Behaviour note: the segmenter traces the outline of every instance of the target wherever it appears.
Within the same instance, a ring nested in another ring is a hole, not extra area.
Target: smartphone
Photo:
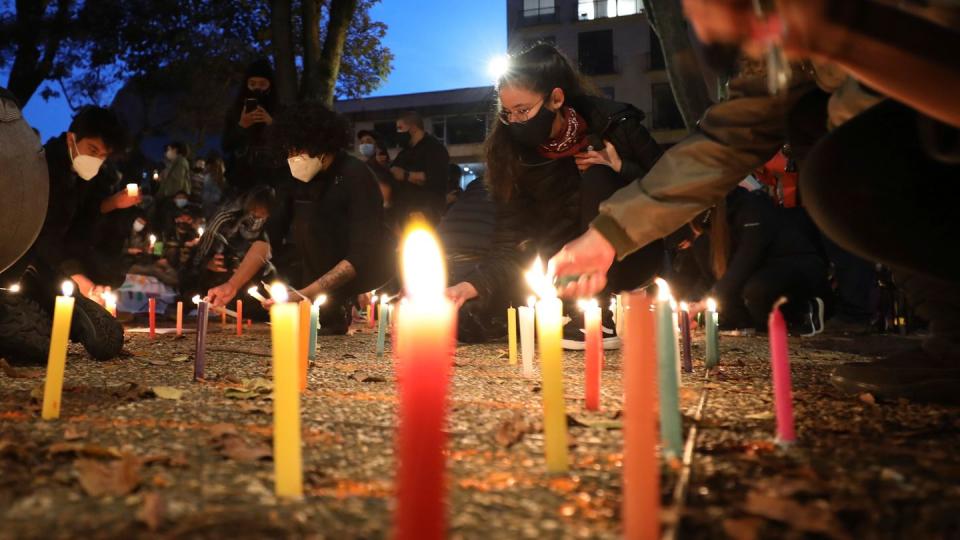
[[[257,99],[253,98],[246,98],[244,104],[244,110],[247,114],[253,111],[258,107],[258,103]]]

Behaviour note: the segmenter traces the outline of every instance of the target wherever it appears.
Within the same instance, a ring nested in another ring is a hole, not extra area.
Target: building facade
[[[643,11],[642,0],[507,0],[507,30],[509,51],[514,52],[541,41],[555,44],[606,95],[615,100],[632,104],[646,113],[646,126],[660,143],[669,144],[676,142],[686,134],[682,118],[676,106],[668,80],[658,39],[652,30]]]

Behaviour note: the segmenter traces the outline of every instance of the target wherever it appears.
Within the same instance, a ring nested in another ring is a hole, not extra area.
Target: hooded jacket
[[[490,255],[465,279],[476,288],[481,297],[491,294],[499,285],[518,278],[525,259],[532,258],[534,250],[546,257],[556,252],[566,243],[582,233],[580,195],[581,175],[573,157],[547,159],[531,152],[521,156],[523,168],[510,201],[498,204],[497,221]],[[633,106],[594,96],[582,96],[570,100],[570,105],[587,121],[587,135],[595,145],[602,145],[602,140],[609,140],[615,147],[622,160],[621,177],[625,180],[646,174],[662,154],[662,150],[643,125],[644,113]]]
[[[278,177],[283,177],[282,171],[287,164],[275,154],[269,143],[267,125],[263,123],[254,124],[246,128],[239,126],[239,120],[247,98],[256,98],[259,105],[272,115],[276,114],[276,93],[274,72],[268,61],[263,58],[250,64],[244,74],[236,100],[226,113],[221,145],[224,153],[227,181],[242,192],[258,184],[276,185]],[[251,77],[259,77],[267,79],[271,82],[271,88],[266,96],[256,96],[247,89],[247,80]]]

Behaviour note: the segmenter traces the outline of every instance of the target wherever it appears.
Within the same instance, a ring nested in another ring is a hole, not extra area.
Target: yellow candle
[[[517,337],[517,310],[511,306],[507,309],[508,329],[508,339],[509,361],[509,365],[516,365],[518,360]]]
[[[273,394],[274,408],[274,431],[273,435],[275,475],[275,492],[278,497],[301,498],[303,491],[298,360],[299,338],[299,308],[297,304],[287,302],[286,286],[275,283],[271,288],[271,295],[276,303],[270,308],[272,343],[274,390]]]
[[[72,296],[74,287],[73,281],[65,281],[62,286],[63,295],[56,298],[44,390],[44,396],[42,408],[42,419],[47,420],[59,418],[67,348],[73,309],[75,301]]]
[[[552,285],[552,279],[545,276],[542,269],[542,264],[538,258],[533,269],[527,275],[528,281],[540,297],[536,305],[536,315],[541,367],[544,416],[544,431],[547,472],[560,473],[568,471],[567,426],[563,382],[562,347],[562,301],[556,297],[556,292]]]

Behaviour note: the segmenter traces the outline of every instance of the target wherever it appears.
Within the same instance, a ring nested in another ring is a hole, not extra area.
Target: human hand
[[[239,121],[239,125],[244,128],[248,128],[257,123],[272,123],[272,117],[262,107],[258,107],[252,111],[248,112],[244,108],[241,112],[241,116]]]
[[[609,241],[591,227],[587,232],[563,247],[549,262],[548,266],[553,270],[553,274],[558,277],[579,275],[578,280],[567,284],[558,292],[561,296],[569,298],[579,298],[593,296],[605,288],[607,283],[606,274],[613,262],[616,255],[616,251]]]
[[[397,166],[390,167],[390,171],[395,180],[399,181],[403,181],[406,174],[406,170],[402,168]]]
[[[604,140],[604,150],[595,150],[590,147],[586,151],[579,153],[574,156],[578,169],[582,172],[591,166],[596,165],[607,166],[619,173],[622,168],[622,161],[618,154],[617,150],[611,142]]]
[[[207,291],[207,297],[211,305],[215,307],[222,307],[228,304],[237,294],[237,289],[229,281],[221,285],[210,289]]]
[[[216,254],[207,264],[207,269],[213,272],[225,273],[227,270],[224,264],[224,258],[222,254]]]
[[[461,282],[453,286],[447,288],[446,295],[449,299],[455,303],[457,310],[466,302],[479,296],[479,294],[475,287],[470,282]]]
[[[254,112],[257,116],[257,121],[269,125],[273,124],[273,119],[271,115],[262,107],[258,107]]]
[[[133,255],[139,255],[143,253],[143,250],[139,248],[128,248],[127,253]]]
[[[92,292],[95,286],[95,284],[84,275],[80,274],[75,274],[69,277],[73,280],[77,287],[76,291],[80,294],[89,298],[92,298]]]

